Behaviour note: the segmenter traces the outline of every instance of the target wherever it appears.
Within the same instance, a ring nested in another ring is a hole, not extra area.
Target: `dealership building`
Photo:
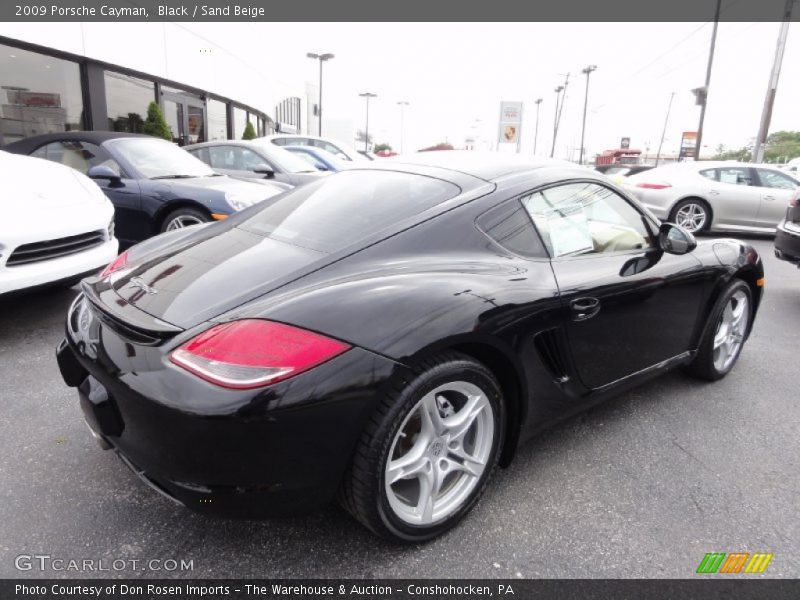
[[[141,133],[150,101],[158,101],[173,135],[173,141],[181,145],[220,139],[240,139],[249,121],[259,136],[278,132],[309,133],[308,122],[316,112],[317,87],[303,80],[290,85],[262,70],[241,53],[219,47],[207,37],[176,23],[160,23],[156,37],[153,27],[139,29],[136,23],[125,29],[130,39],[115,39],[104,23],[52,23],[22,24],[2,23],[0,27],[0,146],[31,135],[74,130],[104,130]],[[315,122],[310,133],[316,133]]]

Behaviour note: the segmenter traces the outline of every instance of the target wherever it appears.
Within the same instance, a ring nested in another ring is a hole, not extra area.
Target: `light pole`
[[[334,54],[330,53],[319,54],[315,53],[307,53],[307,57],[319,61],[319,90],[318,113],[318,135],[322,137],[322,105],[323,63],[326,61],[334,58]]]
[[[365,138],[364,151],[367,152],[368,150],[369,134],[368,135],[369,121],[369,102],[370,98],[378,97],[376,96],[378,95],[370,92],[366,92],[362,93],[358,93],[360,97],[364,97],[366,100],[366,115],[365,134]]]
[[[534,143],[533,154],[536,155],[538,136],[539,118],[540,106],[543,100],[544,99],[540,98],[535,101],[536,107],[536,117],[535,128]]]
[[[558,128],[559,112],[559,100],[561,92],[566,88],[563,86],[558,86],[555,90],[556,96],[556,100],[554,122],[554,130],[553,139],[550,157],[552,158],[554,155],[554,151],[555,147]]]
[[[590,74],[597,69],[597,65],[589,65],[581,71],[586,75],[586,82],[585,97],[582,126],[581,141],[581,146],[579,156],[579,164],[583,165],[584,145],[588,100],[589,82]]]
[[[400,154],[403,154],[404,142],[404,111],[405,107],[409,105],[409,101],[398,101],[397,103],[400,107],[400,116],[401,120],[400,129]]]

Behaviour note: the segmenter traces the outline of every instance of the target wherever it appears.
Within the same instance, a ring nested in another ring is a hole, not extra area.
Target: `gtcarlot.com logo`
[[[186,571],[194,571],[193,560],[178,559],[118,559],[64,558],[41,554],[22,554],[15,557],[15,568],[20,571],[94,572],[121,571],[159,571],[163,572]]]
[[[725,574],[754,573],[763,573],[774,555],[771,553],[727,553],[717,552],[715,553],[706,553],[704,557],[697,568],[696,573],[703,574],[712,574],[716,573]]]

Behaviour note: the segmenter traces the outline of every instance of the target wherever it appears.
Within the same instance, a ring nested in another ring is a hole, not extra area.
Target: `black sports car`
[[[800,267],[800,190],[798,190],[790,201],[785,217],[777,226],[776,235],[774,243],[775,256],[781,260],[785,260],[794,264]]]
[[[168,233],[131,248],[97,277],[86,280],[67,317],[67,335],[57,351],[63,378],[77,390],[87,420],[103,447],[113,448],[144,481],[194,510],[256,515],[309,510],[335,497],[372,531],[398,541],[423,541],[451,527],[472,508],[496,466],[509,464],[519,443],[550,424],[678,365],[705,379],[719,379],[731,370],[750,331],[762,294],[763,264],[752,246],[733,240],[709,240],[697,245],[692,235],[672,224],[662,224],[604,177],[568,163],[443,151],[371,163],[298,187],[266,206],[255,206],[213,225]]]
[[[95,180],[115,206],[115,235],[125,245],[145,239],[160,232],[224,218],[236,211],[288,190],[293,186],[277,182],[250,183],[215,173],[204,163],[170,142],[144,135],[114,132],[77,131],[47,134],[29,137],[7,145],[3,149],[12,153],[29,155],[54,161],[73,167]]]

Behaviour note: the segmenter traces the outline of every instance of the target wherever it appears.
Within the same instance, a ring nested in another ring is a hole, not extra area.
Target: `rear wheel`
[[[167,215],[162,224],[161,228],[161,232],[170,231],[211,221],[211,217],[203,211],[195,208],[180,208]]]
[[[698,198],[689,198],[679,202],[673,209],[670,214],[669,220],[692,233],[699,233],[708,230],[711,224],[711,212],[710,208],[706,202]]]
[[[453,526],[471,509],[483,491],[496,465],[504,434],[504,407],[499,385],[490,371],[480,363],[459,354],[447,354],[427,361],[415,370],[413,378],[392,391],[383,402],[365,429],[340,493],[340,502],[357,519],[373,531],[393,541],[416,542],[432,538]]]
[[[711,381],[720,379],[732,370],[740,354],[747,334],[752,312],[752,296],[749,285],[742,280],[734,279],[719,297],[712,310],[697,355],[687,370],[697,377]]]

